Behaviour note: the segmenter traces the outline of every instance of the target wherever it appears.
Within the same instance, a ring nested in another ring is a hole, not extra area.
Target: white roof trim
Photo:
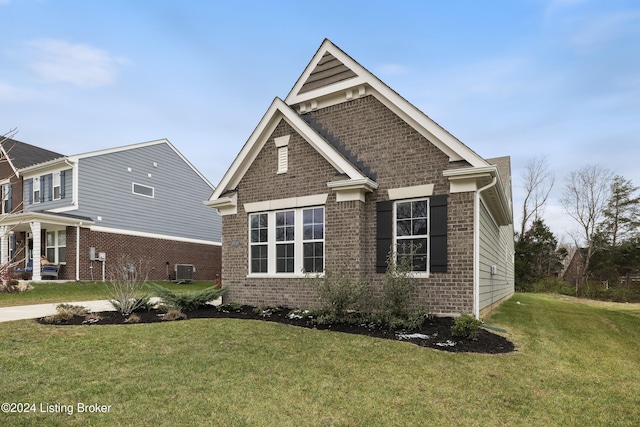
[[[347,175],[352,180],[368,179],[350,162],[340,154],[337,150],[306,123],[301,117],[279,98],[275,98],[267,111],[220,182],[210,199],[212,201],[220,198],[223,193],[229,190],[235,189],[275,129],[282,118],[340,173]]]
[[[23,174],[43,170],[47,170],[54,167],[65,166],[70,167],[69,162],[76,163],[81,159],[104,155],[140,148],[162,144],[166,144],[213,190],[215,189],[214,185],[181,153],[177,149],[168,139],[160,139],[151,141],[134,144],[89,152],[54,159],[50,161],[26,167],[19,170]]]
[[[292,106],[330,95],[357,86],[364,84],[373,89],[372,94],[442,151],[448,155],[451,161],[465,160],[474,167],[489,165],[484,159],[452,135],[430,118],[398,94],[326,38],[313,58],[284,101]],[[358,75],[356,77],[344,80],[331,85],[312,90],[299,94],[300,90],[326,52],[328,52]]]

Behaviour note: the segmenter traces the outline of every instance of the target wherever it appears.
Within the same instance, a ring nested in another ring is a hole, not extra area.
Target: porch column
[[[0,264],[4,265],[8,263],[9,259],[8,258],[8,249],[9,226],[0,226]]]
[[[32,263],[33,269],[32,276],[32,280],[37,281],[42,280],[41,273],[41,223],[37,221],[32,221],[30,225],[33,237],[33,256]]]

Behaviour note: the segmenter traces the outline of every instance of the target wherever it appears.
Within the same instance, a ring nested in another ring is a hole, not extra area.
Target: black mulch
[[[451,329],[454,320],[449,317],[434,317],[428,320],[420,329],[408,331],[394,331],[382,329],[373,325],[361,325],[341,324],[321,325],[314,323],[310,317],[294,318],[290,317],[291,309],[283,308],[267,310],[257,310],[252,306],[243,306],[238,309],[227,308],[223,311],[211,306],[209,306],[185,313],[188,319],[207,318],[225,318],[248,319],[281,323],[301,327],[335,331],[366,336],[410,342],[419,346],[450,352],[465,352],[495,354],[509,353],[515,351],[514,344],[504,337],[483,328],[479,332],[478,340],[463,339],[452,336]],[[117,312],[101,312],[96,314],[101,318],[97,321],[88,321],[83,317],[77,316],[67,321],[53,323],[59,325],[104,325],[125,324],[125,318]],[[162,322],[164,312],[156,310],[136,312],[140,319],[139,323],[147,323]],[[48,324],[42,319],[38,319],[39,323]]]

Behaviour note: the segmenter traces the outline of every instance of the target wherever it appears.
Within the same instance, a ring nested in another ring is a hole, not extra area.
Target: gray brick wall
[[[375,272],[376,226],[376,202],[388,199],[387,189],[430,183],[435,184],[434,194],[449,194],[449,183],[441,172],[451,166],[446,156],[371,95],[310,113],[360,160],[377,174],[378,189],[366,197],[366,203],[352,201],[336,203],[335,193],[327,188],[326,183],[335,178],[336,170],[284,122],[280,123],[238,186],[238,214],[223,217],[222,275],[224,284],[230,288],[225,300],[251,304],[283,305],[292,307],[309,306],[318,303],[305,279],[261,279],[247,278],[248,248],[248,217],[243,208],[244,203],[323,193],[330,193],[325,209],[326,268],[335,271],[344,271],[379,288],[385,275]],[[473,312],[473,219],[474,201],[472,193],[450,194],[448,214],[448,273],[431,273],[429,278],[416,279],[419,291],[414,303],[434,314]],[[272,138],[286,134],[293,134],[289,143],[289,172],[277,176],[277,152]]]

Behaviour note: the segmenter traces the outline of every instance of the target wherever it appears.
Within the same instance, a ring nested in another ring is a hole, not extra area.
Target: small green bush
[[[404,319],[408,318],[409,314],[409,306],[415,294],[416,288],[415,281],[412,277],[410,257],[404,256],[400,257],[399,263],[396,260],[396,252],[392,250],[388,255],[387,260],[387,270],[382,287],[382,305],[386,317]],[[413,253],[419,248],[415,245],[410,245],[408,249],[408,253]],[[406,253],[406,247],[402,250]]]
[[[217,305],[217,310],[221,312],[227,313],[232,312],[240,312],[242,308],[242,304],[234,302],[227,302],[229,303],[222,304],[218,306]]]
[[[474,341],[478,339],[479,335],[479,330],[482,323],[481,321],[470,315],[463,312],[460,316],[454,319],[454,324],[451,329],[452,335],[457,337],[474,340]]]
[[[307,277],[320,301],[321,305],[318,320],[326,324],[341,322],[349,322],[353,320],[353,315],[361,309],[364,296],[368,289],[365,283],[352,280],[344,271],[336,272],[326,270],[323,277]]]
[[[164,304],[170,308],[182,311],[192,311],[201,307],[223,295],[226,291],[226,287],[220,288],[211,287],[195,292],[175,293],[168,289],[157,284],[149,284],[148,286],[151,291],[161,298]]]

